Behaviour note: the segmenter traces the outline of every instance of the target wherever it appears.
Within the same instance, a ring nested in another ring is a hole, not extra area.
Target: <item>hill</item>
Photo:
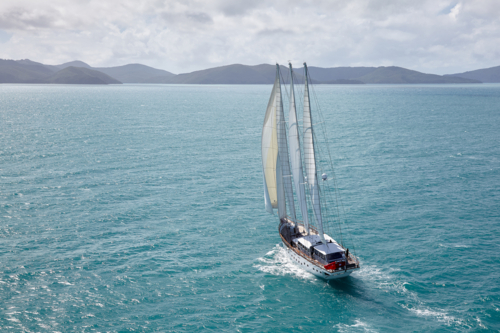
[[[249,66],[238,64],[234,64],[232,65],[224,66],[197,71],[189,73],[181,74],[175,76],[167,79],[161,79],[164,83],[189,84],[270,84],[274,82],[274,75],[268,76],[265,69],[254,69],[253,66]],[[274,68],[274,66],[268,65],[263,65]]]
[[[365,83],[374,84],[409,84],[450,83],[481,83],[480,81],[457,77],[442,76],[433,74],[426,74],[416,71],[394,66],[388,67],[379,67],[375,70],[365,75],[355,78]]]
[[[69,66],[55,73],[49,77],[45,79],[45,83],[70,84],[121,84],[121,82],[105,74],[98,71],[94,70],[88,68],[80,67]]]
[[[323,82],[338,82],[338,80],[355,80],[355,79],[368,74],[376,70],[378,67],[343,67],[325,68],[310,66],[308,66],[309,75],[312,79]],[[303,67],[293,70],[297,73],[303,75],[304,72]]]
[[[77,60],[58,65],[52,66],[58,69],[63,69],[71,66],[87,68],[101,72],[124,83],[154,83],[148,81],[154,77],[172,77],[176,75],[164,70],[157,69],[141,64],[129,64],[121,66],[109,67],[93,67],[81,61]]]
[[[167,71],[154,68],[140,64],[130,64],[122,66],[95,68],[81,61],[73,61],[58,65],[46,65],[32,61],[27,60],[0,60],[0,83],[71,83],[86,84],[123,83],[200,84],[272,84],[275,79],[275,65],[263,64],[253,66],[238,64],[217,67],[176,75]],[[500,82],[500,66],[468,72],[443,76],[423,73],[416,71],[394,66],[388,67],[344,67],[324,68],[312,66],[308,68],[312,83],[321,84],[415,84],[438,83],[463,83]],[[287,66],[281,66],[282,82],[289,83],[289,71]],[[296,83],[303,83],[303,68],[294,69]]]
[[[319,82],[319,84],[364,84],[364,82],[358,80],[344,79],[338,79],[336,80],[329,81],[323,82]]]
[[[479,81],[464,78],[444,76],[423,73],[399,67],[391,66],[393,67],[343,67],[331,68],[309,67],[309,74],[313,83],[320,84],[413,84],[436,83],[480,83]],[[273,84],[275,77],[275,65],[264,64],[253,66],[235,64],[166,77],[156,77],[151,79],[152,83],[197,84]],[[282,83],[288,83],[289,79],[289,72],[287,67],[281,65]],[[296,83],[303,83],[303,68],[299,68],[294,70],[296,77]]]
[[[53,83],[76,84],[117,84],[122,83],[117,80],[103,73],[84,67],[66,66],[69,64],[85,65],[91,67],[81,62],[73,62],[55,66],[46,65],[28,60],[0,60],[0,83]]]
[[[495,67],[475,70],[473,71],[469,71],[462,73],[446,75],[444,76],[450,76],[476,80],[486,83],[500,83],[500,65]]]
[[[86,63],[78,60],[73,61],[69,62],[59,65],[52,66],[60,70],[64,69],[71,66],[74,67],[81,67],[85,68],[92,69],[92,67]]]
[[[35,62],[28,60],[4,60],[0,59],[0,83],[42,83],[48,77],[54,73],[54,70],[40,63]]]
[[[160,77],[170,78],[176,75],[164,70],[157,69],[147,66],[140,64],[128,64],[128,65],[113,67],[108,67],[92,68],[95,70],[99,71],[108,75],[122,82],[127,83],[154,83],[156,82],[151,82],[151,78]]]
[[[222,66],[178,75],[170,77],[157,77],[152,79],[150,83],[192,84],[273,84],[276,76],[276,66],[267,64],[251,66],[239,64],[232,65]],[[289,82],[288,68],[284,66],[280,66],[281,71],[283,78],[282,82],[287,83]],[[297,82],[303,82],[303,76],[297,75]]]

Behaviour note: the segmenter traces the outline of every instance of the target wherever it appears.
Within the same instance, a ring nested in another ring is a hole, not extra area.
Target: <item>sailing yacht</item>
[[[291,261],[316,276],[328,280],[346,277],[359,268],[359,260],[343,244],[338,242],[325,232],[323,227],[325,218],[323,210],[327,210],[328,204],[321,196],[330,186],[326,185],[328,177],[324,172],[321,176],[323,184],[319,183],[317,160],[309,93],[309,77],[306,63],[304,63],[304,76],[305,80],[303,108],[303,131],[299,130],[295,100],[292,65],[289,63],[290,79],[290,86],[288,126],[284,115],[280,76],[280,66],[276,64],[276,77],[265,116],[262,134],[262,154],[265,208],[272,215],[277,208],[279,219],[279,234],[287,254]],[[298,204],[302,220],[297,219],[295,201]],[[302,148],[300,135],[302,135]]]

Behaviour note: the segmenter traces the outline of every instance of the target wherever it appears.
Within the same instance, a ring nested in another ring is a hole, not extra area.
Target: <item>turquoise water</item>
[[[327,125],[339,185],[349,227],[363,268],[348,278],[328,283],[317,279],[289,263],[279,245],[277,218],[264,212],[260,151],[260,132],[271,86],[182,86],[160,85],[86,86],[0,85],[0,330],[8,332],[145,332],[224,331],[389,332],[412,331],[441,332],[500,331],[500,85],[319,86],[315,88]]]

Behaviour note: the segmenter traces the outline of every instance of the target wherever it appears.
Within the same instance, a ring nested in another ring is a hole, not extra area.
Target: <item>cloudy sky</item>
[[[382,66],[395,65],[428,73],[445,74],[500,65],[500,0],[494,0],[313,0],[267,0],[133,0],[0,0],[0,59],[28,59],[49,64],[57,64],[78,59],[96,67],[140,63],[178,73],[237,63],[252,65],[263,63],[285,63],[289,60],[298,65],[305,61],[312,66],[328,67],[347,66]]]

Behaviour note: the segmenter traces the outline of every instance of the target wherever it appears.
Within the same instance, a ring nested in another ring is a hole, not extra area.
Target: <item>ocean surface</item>
[[[86,86],[70,85],[1,85],[0,95],[0,331],[5,332],[293,332],[471,332],[500,330],[500,84],[462,85],[316,85],[315,92],[325,120],[348,227],[362,268],[350,277],[331,282],[322,281],[296,267],[285,257],[277,231],[278,218],[264,211],[260,141],[262,125],[271,85],[234,86],[156,85]]]

